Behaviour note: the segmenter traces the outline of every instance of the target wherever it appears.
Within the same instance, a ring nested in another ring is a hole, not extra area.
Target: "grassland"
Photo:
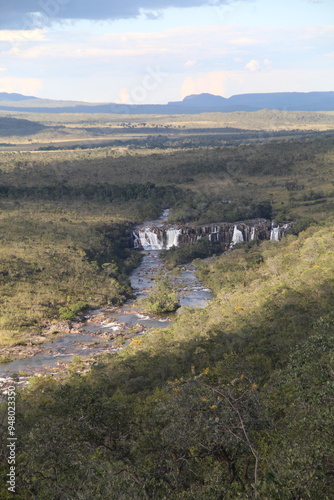
[[[172,184],[204,195],[208,198],[219,196],[222,200],[246,198],[257,200],[271,199],[275,211],[290,211],[292,218],[302,214],[307,215],[321,216],[332,207],[330,198],[333,194],[332,174],[333,156],[333,134],[329,132],[315,137],[259,141],[252,143],[245,142],[217,147],[175,148],[155,149],[128,147],[124,146],[82,150],[23,152],[1,152],[0,157],[1,174],[0,181],[1,185],[45,186],[64,183],[69,186],[95,185],[105,183],[116,185],[124,185],[130,182],[139,183],[153,182],[158,185]]]
[[[71,126],[77,128],[94,125],[101,128],[110,127],[122,128],[126,126],[141,127],[145,126],[152,127],[164,127],[203,128],[235,127],[240,129],[257,130],[294,130],[298,129],[313,130],[326,130],[333,129],[334,119],[334,111],[325,112],[262,110],[254,112],[212,113],[203,113],[196,115],[135,115],[91,113],[36,113],[8,111],[0,111],[0,115],[26,119],[40,122],[47,126]]]
[[[232,141],[272,140],[283,136],[287,138],[317,131],[334,130],[334,112],[291,112],[263,110],[255,112],[215,113],[204,113],[197,115],[128,115],[69,113],[52,114],[19,112],[0,112],[0,117],[9,117],[39,122],[47,128],[39,132],[33,127],[27,128],[27,133],[25,137],[12,131],[7,137],[1,132],[2,142],[1,150],[22,150],[35,151],[42,147],[69,148],[110,145],[129,145],[129,141],[133,141],[134,145],[144,147],[148,145],[155,148],[162,144],[167,147],[185,148],[186,142],[193,147],[201,145],[218,145]]]
[[[28,389],[17,394],[18,431],[18,499],[162,499],[206,500],[227,499],[329,499],[334,496],[333,467],[333,283],[334,135],[331,130],[333,113],[290,113],[265,111],[256,113],[151,118],[149,123],[132,117],[125,124],[116,116],[28,116],[52,128],[65,126],[92,144],[92,128],[119,128],[122,144],[97,148],[37,151],[41,143],[30,144],[32,151],[10,151],[4,145],[0,153],[0,280],[1,294],[0,341],[3,346],[40,342],[46,326],[83,306],[121,303],[131,292],[127,276],[140,257],[128,248],[130,224],[153,218],[170,206],[172,220],[187,220],[197,223],[241,219],[254,203],[269,202],[276,220],[295,220],[306,230],[277,242],[252,243],[196,263],[202,281],[215,291],[215,298],[204,310],[183,309],[171,328],[154,331],[134,341],[118,355],[104,356],[86,375],[76,373],[59,382],[54,379],[32,379]],[[0,497],[7,499],[6,407],[0,404],[0,459]],[[147,140],[150,124],[156,137],[156,125],[180,127],[174,147]],[[217,125],[261,131],[258,136],[230,130],[233,140],[216,131]],[[221,143],[208,144],[209,128]],[[285,128],[283,135],[271,134],[272,129]],[[141,137],[139,142],[130,142],[137,132]],[[203,133],[190,131],[203,125]],[[304,127],[305,133],[293,132]]]
[[[206,135],[200,138],[197,147],[181,147],[188,137],[181,132],[178,147],[164,149],[123,145],[80,150],[34,151],[0,151],[1,252],[2,262],[1,284],[2,288],[1,344],[13,344],[26,340],[39,333],[46,322],[57,318],[60,308],[80,300],[95,306],[124,298],[130,292],[124,276],[123,259],[132,259],[126,250],[111,246],[103,233],[118,224],[115,235],[124,236],[131,222],[138,222],[157,215],[161,209],[171,206],[171,220],[186,220],[199,223],[228,220],[232,217],[225,202],[230,199],[241,210],[255,202],[270,201],[276,220],[324,219],[334,208],[333,166],[334,156],[332,132],[324,132],[316,136],[285,138],[268,138],[251,141],[240,140],[235,143],[214,147],[200,146]],[[102,264],[115,258],[117,262],[117,272],[112,276],[106,276]],[[202,124],[207,128],[209,117],[201,116]],[[288,118],[296,127],[295,112]],[[161,193],[165,186],[172,186],[168,192]],[[101,252],[105,258],[95,264]],[[246,120],[250,114],[242,113],[242,120]],[[154,117],[154,126],[161,118]],[[213,121],[221,117],[211,116]],[[166,125],[166,116],[161,121]],[[93,119],[98,123],[100,116]]]
[[[278,243],[268,242],[249,248],[240,248],[199,264],[202,279],[216,291],[216,297],[205,310],[184,309],[169,330],[152,332],[136,340],[117,356],[107,355],[85,375],[72,375],[60,383],[51,378],[32,379],[29,389],[18,395],[20,447],[17,484],[20,499],[43,498],[153,499],[178,498],[204,500],[245,498],[284,499],[297,498],[330,500],[334,491],[332,474],[333,454],[332,370],[333,352],[333,242],[332,219],[295,236],[290,236]],[[0,476],[5,479],[7,461],[3,461]],[[10,498],[1,484],[0,491],[5,499]],[[0,452],[5,458],[5,443]]]

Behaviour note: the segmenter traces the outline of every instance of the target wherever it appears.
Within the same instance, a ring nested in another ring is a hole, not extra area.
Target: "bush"
[[[183,245],[179,247],[174,247],[168,250],[161,251],[161,257],[170,265],[174,266],[186,263],[191,262],[195,259],[203,259],[211,256],[215,254],[219,254],[223,252],[225,247],[226,246],[219,242],[211,242],[205,237],[200,240],[190,245]]]
[[[317,225],[317,221],[315,219],[311,218],[303,218],[290,228],[287,232],[287,234],[292,234],[296,236],[301,232],[306,230],[306,229],[312,225]]]
[[[153,290],[149,297],[144,300],[145,308],[148,312],[155,314],[162,314],[167,313],[174,312],[180,307],[178,297],[176,293],[173,289],[169,282],[166,279],[159,282]]]
[[[59,308],[59,318],[63,320],[71,320],[75,318],[78,314],[86,310],[90,307],[89,304],[83,301],[78,301],[78,302],[69,306]]]

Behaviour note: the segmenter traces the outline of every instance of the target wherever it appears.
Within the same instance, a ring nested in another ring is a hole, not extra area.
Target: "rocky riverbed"
[[[142,312],[137,301],[147,295],[154,284],[155,278],[165,276],[169,273],[160,258],[158,249],[144,252],[141,264],[130,276],[131,284],[137,299],[128,301],[122,307],[109,307],[92,311],[77,321],[71,322],[62,322],[50,325],[46,328],[45,335],[35,340],[37,345],[16,346],[11,348],[2,348],[1,357],[16,358],[11,361],[0,365],[0,386],[4,392],[7,386],[14,383],[20,386],[26,386],[31,375],[42,376],[47,373],[58,377],[70,370],[75,371],[83,371],[88,369],[98,358],[103,353],[116,353],[130,342],[133,337],[140,335],[152,329],[166,328],[172,324],[172,318],[154,317]],[[201,285],[195,274],[194,266],[188,265],[169,277],[178,291],[181,306],[202,307],[213,297],[211,291]],[[165,211],[163,217],[152,223],[161,225],[168,215]],[[70,364],[74,358],[75,363]]]

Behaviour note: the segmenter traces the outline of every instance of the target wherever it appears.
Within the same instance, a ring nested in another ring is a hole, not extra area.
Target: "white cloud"
[[[251,59],[245,66],[245,68],[252,72],[254,72],[259,71],[261,66],[259,61],[254,59]]]
[[[302,49],[305,58],[305,48],[295,41],[314,33],[311,27],[290,29],[270,28],[255,28],[235,26],[225,26],[223,30],[221,25],[205,25],[193,27],[177,27],[157,32],[148,32],[106,33],[99,35],[89,33],[79,32],[77,37],[72,36],[65,41],[53,33],[48,33],[47,43],[17,43],[7,52],[8,56],[23,59],[35,59],[40,63],[59,59],[61,64],[66,60],[72,59],[76,65],[83,64],[78,60],[94,61],[94,65],[117,62],[122,68],[127,64],[144,65],[148,61],[160,61],[175,69],[180,66],[187,70],[196,67],[220,69],[222,62],[226,70],[226,62],[237,64],[245,61],[246,67],[251,73],[270,66],[268,54],[275,52],[275,65],[280,58],[282,66],[296,57],[299,64],[302,59],[297,55]],[[319,38],[314,41],[315,47],[313,51],[331,52],[331,45],[324,51],[324,36],[331,36],[333,27],[313,27]],[[35,29],[36,42],[45,41],[45,32]]]
[[[272,62],[268,59],[264,59],[262,62],[258,60],[252,59],[245,65],[245,69],[246,69],[253,73],[258,72],[262,70],[269,70],[272,65]]]
[[[128,89],[129,88],[121,88],[118,93],[118,98],[117,102],[120,104],[122,104],[129,103],[130,99],[130,93]]]
[[[16,93],[16,92],[24,94],[33,94],[37,91],[42,87],[42,80],[35,78],[27,78],[5,77],[0,78],[0,92]]]
[[[242,27],[228,26],[223,31],[220,25],[206,25],[193,27],[177,27],[157,32],[151,32],[105,33],[101,35],[92,35],[88,33],[80,33],[76,40],[73,36],[67,43],[58,42],[54,34],[49,33],[47,43],[41,44],[16,44],[8,51],[8,55],[23,59],[86,59],[92,58],[99,59],[123,58],[121,59],[144,57],[150,55],[155,58],[161,56],[180,57],[177,63],[182,64],[185,69],[189,69],[201,61],[206,61],[230,55],[235,56],[247,49],[247,44],[251,39],[253,44],[256,40],[250,36],[241,39],[239,35],[244,32],[252,33],[252,29]],[[30,36],[30,40],[41,41],[45,40],[45,33],[41,30],[36,30]],[[21,40],[21,32],[17,32],[13,40]],[[236,45],[231,44],[231,39],[237,41]],[[3,35],[3,39],[10,37]]]
[[[296,34],[296,40],[307,40],[324,39],[328,38],[328,39],[333,41],[334,31],[334,25],[327,25],[325,26],[308,26],[304,27],[302,31],[298,31]]]
[[[214,72],[200,73],[196,76],[192,77],[188,77],[183,80],[180,90],[180,93],[183,98],[188,95],[193,94],[197,94],[207,92],[217,95],[222,95],[226,92],[225,85],[228,78],[228,72],[220,71],[212,71]]]
[[[7,53],[8,55],[17,57],[23,59],[30,59],[41,58],[45,56],[49,58],[51,55],[49,52],[47,47],[39,46],[29,48],[25,48],[23,45],[19,45],[11,48]]]
[[[13,47],[8,52],[9,55],[24,59],[80,59],[100,59],[117,57],[121,59],[142,56],[164,54],[171,52],[164,47],[158,47],[154,48],[153,46],[129,48],[115,48],[110,49],[101,47],[91,47],[85,44],[81,46],[80,45],[72,44],[72,46],[66,45],[57,45],[50,44],[42,46],[37,46],[29,48],[21,47]]]
[[[7,71],[7,68],[1,67],[0,68],[0,72]]]
[[[243,38],[233,39],[229,42],[233,45],[240,46],[247,46],[257,44],[261,44],[265,43],[265,41],[261,41],[257,39],[253,38],[241,37]]]
[[[196,66],[196,60],[189,60],[184,64],[184,68],[189,69],[190,69]]]
[[[29,41],[27,42],[34,41],[45,41],[45,31],[42,29],[36,29],[34,30],[0,30],[0,42],[20,42]]]
[[[159,64],[161,71],[168,74],[162,87],[147,94],[146,102],[163,102],[179,99],[180,88],[183,96],[193,93],[208,92],[226,95],[258,91],[294,90],[294,75],[289,79],[290,71],[308,71],[314,69],[311,87],[306,80],[300,89],[321,90],[325,82],[320,76],[322,69],[326,73],[334,47],[330,42],[334,27],[322,27],[267,28],[226,25],[203,25],[170,28],[159,32],[110,32],[108,28],[102,27],[106,32],[70,31],[65,34],[61,31],[35,32],[35,39],[25,44],[21,39],[11,45],[5,43],[1,55],[1,66],[10,68],[12,76],[32,77],[43,75],[43,96],[70,99],[85,96],[85,100],[129,102],[133,87],[142,85],[140,78],[144,78],[147,67]],[[275,81],[273,67],[278,71],[286,71],[287,82]],[[312,35],[312,51],[304,50],[305,41],[299,42],[302,37]],[[34,89],[23,92],[17,88],[17,92],[34,93]],[[250,44],[257,39],[259,44]],[[327,79],[327,84],[334,80]],[[233,45],[232,41],[239,42]]]

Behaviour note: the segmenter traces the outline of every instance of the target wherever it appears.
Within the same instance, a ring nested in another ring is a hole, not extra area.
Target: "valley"
[[[17,499],[198,499],[329,499],[334,495],[332,434],[334,261],[333,257],[334,187],[334,112],[260,110],[251,112],[156,115],[68,114],[3,111],[0,118],[27,119],[16,129],[1,129],[0,162],[0,383],[16,387],[18,428]],[[1,402],[0,498],[11,499],[5,480],[7,472],[5,402]]]

